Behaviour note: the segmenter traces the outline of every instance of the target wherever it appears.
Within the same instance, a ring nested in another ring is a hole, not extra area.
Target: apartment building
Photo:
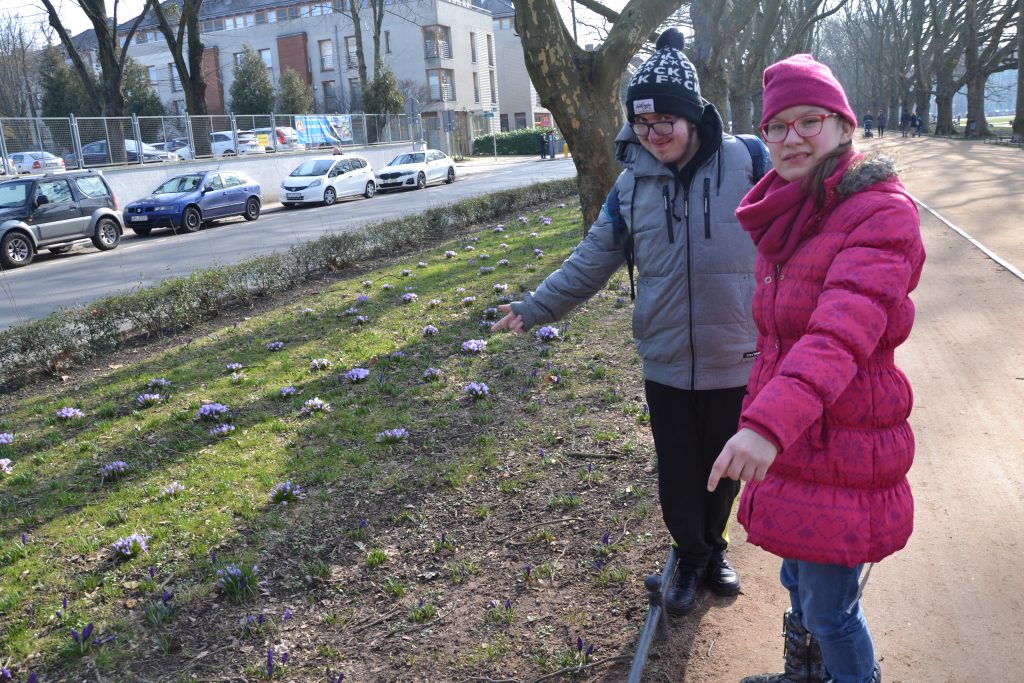
[[[248,45],[260,54],[276,86],[284,69],[293,68],[313,89],[316,110],[329,113],[354,111],[360,100],[356,42],[348,0],[301,2],[285,0],[206,0],[201,10],[208,112],[215,114],[228,113],[235,68]],[[490,12],[465,0],[389,0],[381,32],[381,59],[392,69],[398,82],[413,82],[420,94],[407,97],[407,112],[421,115],[422,129],[430,142],[447,137],[437,133],[454,132],[454,138],[470,140],[479,133],[498,129],[499,118],[485,115],[499,109],[498,57]],[[152,82],[170,110],[184,111],[184,96],[168,50],[154,20],[147,17],[140,26],[128,53],[147,68]],[[362,7],[361,18],[364,53],[370,75],[373,71],[372,32],[369,7]]]
[[[541,103],[526,68],[521,41],[514,28],[515,11],[511,0],[478,0],[480,6],[490,11],[493,18],[493,28],[501,76],[498,85],[499,117],[501,131],[514,130],[536,126],[553,127],[552,114]]]

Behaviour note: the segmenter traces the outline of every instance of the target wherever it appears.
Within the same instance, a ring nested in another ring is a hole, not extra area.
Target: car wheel
[[[330,206],[334,204],[337,198],[336,190],[332,187],[327,187],[324,192],[323,203],[326,206]]]
[[[131,227],[134,233],[140,236],[144,236],[149,235],[152,229],[151,227],[146,227],[138,226],[136,227]]]
[[[259,218],[261,206],[257,197],[250,197],[246,203],[245,210],[243,217],[248,221],[253,221]]]
[[[33,258],[33,248],[30,239],[22,233],[13,231],[6,233],[0,242],[0,265],[6,268],[14,268],[30,264]]]
[[[420,172],[417,178],[417,189],[422,189],[426,187],[426,177],[424,173]]]
[[[194,206],[187,206],[182,214],[181,226],[186,232],[193,233],[199,230],[202,225],[202,220],[200,212],[198,208]]]
[[[374,181],[368,181],[364,190],[364,197],[368,199],[373,197],[376,193],[376,185]]]
[[[66,245],[62,246],[51,247],[47,249],[54,254],[62,254],[67,252],[71,250],[72,246],[70,245]]]
[[[237,152],[233,149],[227,149],[223,152],[223,156],[235,156]]]
[[[113,249],[118,245],[121,235],[119,228],[116,221],[109,217],[103,217],[98,220],[95,233],[92,237],[92,242],[97,249],[104,251]]]
[[[449,167],[445,181],[446,184],[452,184],[455,180],[455,171],[454,167]]]

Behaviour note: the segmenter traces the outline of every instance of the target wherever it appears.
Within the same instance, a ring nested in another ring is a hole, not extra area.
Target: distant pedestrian
[[[915,111],[910,117],[910,121],[911,137],[918,137],[921,131],[922,121],[919,115]]]
[[[541,159],[545,159],[546,157],[548,146],[546,136],[543,132],[538,135],[540,147],[540,155]]]
[[[886,127],[887,121],[887,117],[883,110],[879,110],[876,120],[876,124],[878,132],[880,138],[884,137],[884,132]]]
[[[552,129],[548,131],[547,138],[549,149],[549,155],[553,160],[556,156],[556,149],[555,145],[556,137]]]
[[[908,111],[905,109],[901,112],[900,122],[901,137],[907,137],[910,123],[910,115]]]
[[[872,129],[874,121],[872,115],[869,110],[864,116],[863,119],[864,138],[869,138],[873,137]]]

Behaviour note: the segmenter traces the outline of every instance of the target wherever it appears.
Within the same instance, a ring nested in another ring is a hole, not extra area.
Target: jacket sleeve
[[[545,324],[562,318],[578,305],[586,301],[604,286],[616,270],[624,263],[625,255],[623,243],[616,244],[613,221],[603,205],[598,217],[585,237],[558,269],[547,277],[534,292],[527,293],[523,300],[512,304],[513,311],[524,317],[524,331],[538,324]]]
[[[858,370],[874,353],[887,326],[889,313],[899,308],[917,283],[924,258],[916,207],[906,197],[888,199],[887,206],[866,211],[828,268],[823,287],[805,332],[782,361],[776,375],[767,383],[743,412],[739,426],[753,429],[784,451],[823,414],[824,410],[837,400],[855,376]]]

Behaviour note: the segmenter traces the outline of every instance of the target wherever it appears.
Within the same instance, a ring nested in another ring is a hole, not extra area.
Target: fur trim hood
[[[897,171],[895,161],[889,157],[881,156],[865,157],[851,165],[845,173],[836,188],[837,194],[842,197],[848,197],[879,183],[883,183],[890,180],[896,179]]]

